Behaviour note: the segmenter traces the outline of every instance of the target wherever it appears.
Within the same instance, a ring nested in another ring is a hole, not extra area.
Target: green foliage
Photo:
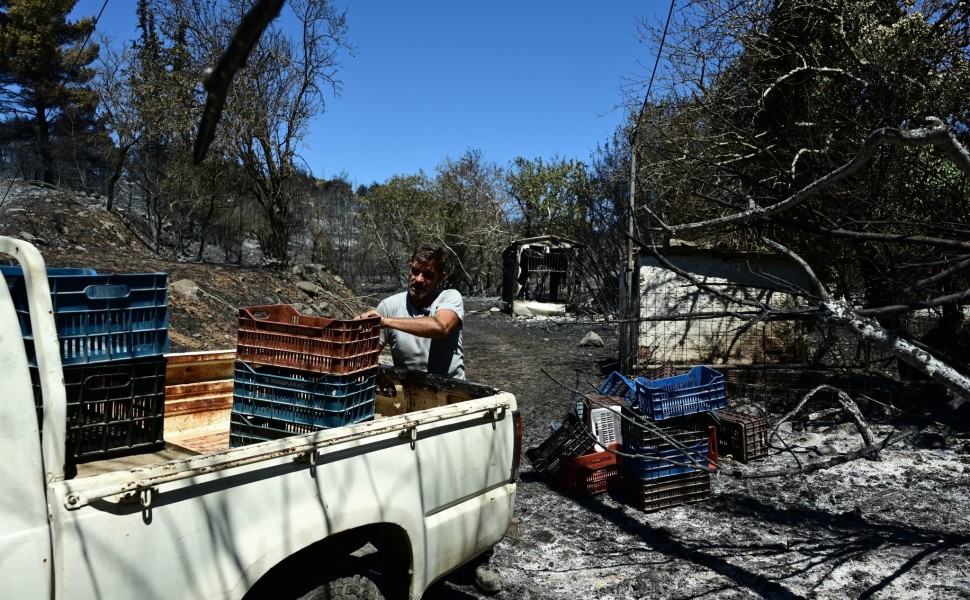
[[[415,175],[395,175],[382,184],[370,187],[365,196],[359,198],[363,206],[367,243],[385,259],[385,273],[395,275],[402,283],[406,281],[407,267],[412,251],[423,242],[440,239],[443,231],[443,216],[445,207],[437,200],[433,192],[431,180],[422,171]]]
[[[448,247],[452,254],[451,283],[457,287],[474,292],[493,289],[501,279],[501,253],[510,236],[510,227],[504,209],[507,205],[504,170],[485,159],[483,151],[470,149],[456,160],[446,159],[436,168],[435,194],[443,207],[443,227],[441,243]]]
[[[588,223],[588,206],[585,200],[588,196],[588,183],[585,165],[573,159],[552,159],[547,165],[540,157],[532,161],[518,156],[513,162],[513,167],[508,177],[511,195],[516,205],[517,217],[521,220],[523,237],[545,234],[563,235],[577,223]]]
[[[75,131],[74,124],[86,124],[88,129],[93,129],[97,96],[87,85],[95,73],[89,66],[98,57],[98,46],[87,41],[94,28],[92,18],[69,23],[67,17],[77,0],[5,0],[0,6],[3,11],[0,21],[0,105],[8,121],[30,125],[21,129],[21,137],[35,141],[40,160],[39,171],[44,180],[52,183],[56,179],[52,139],[68,136]]]

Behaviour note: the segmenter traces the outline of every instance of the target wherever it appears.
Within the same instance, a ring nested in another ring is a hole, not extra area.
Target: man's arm
[[[421,337],[433,339],[442,339],[448,337],[451,333],[461,322],[456,312],[448,309],[439,309],[434,316],[407,318],[397,318],[383,317],[375,310],[369,311],[358,318],[381,316],[381,326],[386,327]]]

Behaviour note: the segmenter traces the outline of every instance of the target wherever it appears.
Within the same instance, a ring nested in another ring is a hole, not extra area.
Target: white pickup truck
[[[165,450],[78,465],[77,475],[65,478],[66,393],[45,265],[40,253],[28,243],[0,236],[0,253],[15,257],[24,270],[43,406],[40,423],[21,328],[6,284],[0,275],[0,434],[0,580],[4,597],[57,599],[166,598],[419,598],[433,582],[489,549],[502,538],[512,518],[520,451],[521,428],[514,396],[482,385],[387,369],[395,384],[377,392],[375,420],[229,449],[192,451],[191,439],[227,438],[233,380],[220,379],[233,364],[234,352],[167,356],[169,378],[166,389]]]

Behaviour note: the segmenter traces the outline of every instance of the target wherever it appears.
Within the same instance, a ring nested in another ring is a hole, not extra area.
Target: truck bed
[[[151,465],[229,449],[229,427],[233,398],[233,366],[236,353],[230,349],[219,351],[166,354],[166,373],[164,429],[165,447],[157,451],[136,453],[78,464],[75,479]],[[420,373],[408,372],[384,366],[380,372],[375,403],[375,420],[425,409],[443,406],[496,393],[495,389],[472,382],[445,379]]]

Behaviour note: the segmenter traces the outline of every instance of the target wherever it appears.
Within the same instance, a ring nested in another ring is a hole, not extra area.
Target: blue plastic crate
[[[614,371],[603,383],[599,390],[600,395],[610,396],[623,398],[628,404],[634,400],[636,392],[635,382],[626,377],[618,372]]]
[[[692,459],[702,466],[708,466],[710,462],[709,443],[706,439],[686,446],[683,450],[672,447],[665,449],[652,449],[623,444],[624,452],[637,455],[635,457],[625,456],[621,464],[626,477],[636,479],[655,479],[666,476],[692,472],[696,470],[691,460]]]
[[[687,374],[656,380],[641,378],[635,379],[636,395],[632,405],[638,410],[656,421],[700,413],[727,407],[724,376],[719,372],[706,366],[692,367]]]
[[[294,370],[281,367],[255,366],[243,361],[236,361],[234,371],[234,389],[233,410],[236,414],[319,428],[332,428],[360,422],[374,418],[377,368],[362,372],[346,375],[336,375]]]
[[[99,274],[90,269],[51,268],[47,271],[62,364],[69,365],[105,362],[159,356],[168,351],[168,277],[166,273],[116,274]],[[29,364],[36,367],[36,358],[30,321],[25,279],[19,267],[1,266],[0,271],[7,282],[20,323]]]

